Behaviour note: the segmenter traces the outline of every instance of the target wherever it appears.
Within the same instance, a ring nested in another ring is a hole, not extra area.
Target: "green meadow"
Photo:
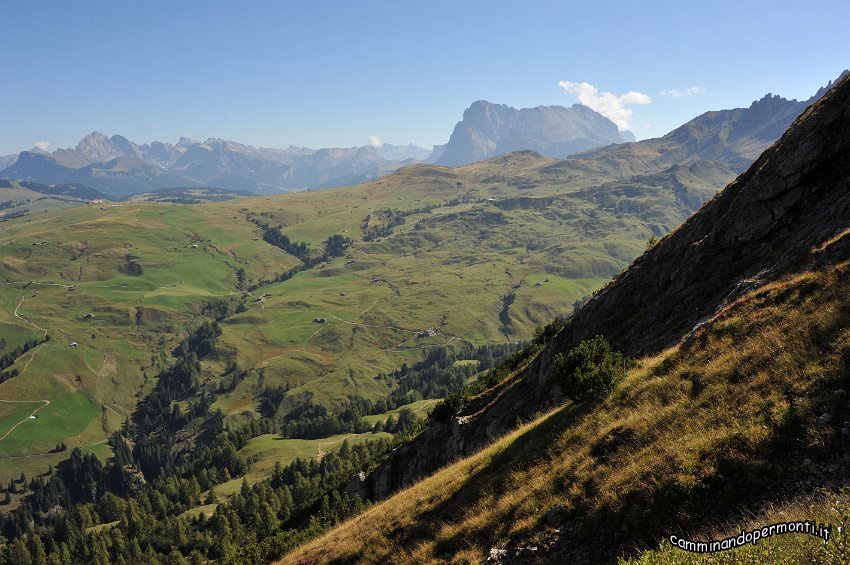
[[[209,390],[218,390],[222,374],[233,362],[249,372],[233,389],[217,395],[214,406],[234,427],[260,415],[261,393],[266,386],[288,385],[291,398],[308,397],[333,409],[356,395],[374,400],[389,393],[393,382],[377,377],[422,359],[429,351],[456,343],[493,344],[525,340],[554,317],[569,315],[575,302],[593,293],[645,249],[647,240],[676,226],[687,216],[667,177],[642,177],[638,184],[608,183],[587,191],[587,183],[545,173],[552,160],[523,154],[452,169],[427,165],[411,166],[376,181],[352,187],[188,205],[154,202],[78,206],[0,222],[0,335],[9,349],[48,333],[50,341],[18,358],[11,368],[20,374],[0,384],[0,401],[50,401],[32,420],[26,416],[40,404],[0,402],[0,438],[0,482],[23,471],[36,475],[68,455],[49,451],[60,441],[108,456],[107,436],[119,428],[154,385],[157,373],[172,360],[170,351],[205,317],[204,306],[222,300],[245,308],[223,320],[217,350],[203,362],[203,378]],[[265,242],[254,219],[281,229],[294,242],[304,241],[318,254],[329,235],[340,234],[354,241],[344,254],[285,280],[248,289],[299,266],[300,260]],[[318,451],[315,444],[282,443],[271,438],[256,438],[245,448],[258,457],[252,478],[266,473],[268,465]],[[681,179],[697,202],[710,198],[723,178]],[[383,234],[367,242],[365,228],[386,228]],[[433,404],[433,399],[411,407],[423,416]],[[392,214],[403,218],[401,225],[385,226]]]

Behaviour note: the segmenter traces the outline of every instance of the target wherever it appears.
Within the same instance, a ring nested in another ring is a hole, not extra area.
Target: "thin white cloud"
[[[575,94],[579,102],[602,114],[616,124],[621,131],[630,129],[629,121],[633,112],[627,105],[637,104],[641,105],[650,104],[653,100],[647,95],[633,90],[620,95],[616,95],[610,92],[604,92],[600,93],[596,87],[586,82],[559,81],[559,85],[568,93]]]
[[[52,142],[48,141],[35,141],[34,143],[34,147],[46,152],[49,148]]]
[[[376,148],[379,148],[383,146],[383,143],[379,136],[375,135],[373,135],[368,137],[369,144]]]
[[[707,89],[704,87],[696,86],[692,86],[680,89],[676,88],[664,91],[660,91],[661,96],[670,96],[674,98],[686,97],[700,95],[706,93]]]

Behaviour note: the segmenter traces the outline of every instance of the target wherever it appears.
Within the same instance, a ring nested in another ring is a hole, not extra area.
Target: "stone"
[[[366,474],[363,472],[359,472],[351,477],[347,482],[345,492],[350,495],[357,495],[365,499],[368,497],[369,493],[366,478]]]
[[[546,524],[550,526],[555,526],[561,524],[564,509],[563,506],[557,505],[549,510],[546,515],[545,520]]]

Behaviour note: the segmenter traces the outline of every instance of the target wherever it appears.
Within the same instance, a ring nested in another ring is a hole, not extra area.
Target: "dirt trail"
[[[374,303],[362,312],[360,314],[358,317],[359,318],[363,316],[365,314],[378,303],[381,299],[379,298],[380,299],[376,299]]]
[[[32,327],[38,330],[43,332],[45,337],[48,333],[46,329],[36,325],[25,317],[18,314],[18,311],[25,300],[26,297],[22,297],[15,309],[14,315],[17,319],[21,320]]]
[[[338,443],[340,443],[344,441],[355,434],[349,434],[344,437],[338,440],[330,442],[325,442],[318,444],[317,449],[318,453],[317,454],[317,461],[321,461],[325,454],[322,450],[322,445],[332,445]]]
[[[11,428],[1,437],[0,436],[0,441],[4,440],[9,435],[19,426],[26,421],[34,416],[39,411],[51,403],[49,400],[31,400],[27,401],[5,400],[0,400],[0,402],[11,403],[31,403],[40,402],[45,403],[37,408],[25,418],[18,422]]]
[[[104,355],[104,359],[102,367],[96,375],[97,379],[101,377],[107,369],[114,373],[117,369],[117,362],[114,356],[108,354]]]
[[[18,313],[18,311],[25,300],[26,297],[22,297],[15,309],[14,314],[15,317],[20,320],[39,331],[43,332],[43,336],[46,337],[49,332],[44,328],[42,328]],[[32,361],[40,349],[46,345],[46,343],[40,343],[32,352],[32,354],[19,374],[22,375],[26,372]]]

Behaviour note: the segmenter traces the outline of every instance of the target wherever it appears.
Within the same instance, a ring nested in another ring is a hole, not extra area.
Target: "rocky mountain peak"
[[[82,139],[76,146],[76,151],[92,161],[106,161],[124,155],[123,151],[114,144],[111,139],[101,132],[93,131]]]
[[[178,147],[187,147],[200,144],[200,142],[187,137],[181,137],[176,145]]]
[[[850,70],[846,69],[840,73],[838,77],[835,81],[830,81],[826,86],[822,87],[817,91],[813,97],[809,99],[810,103],[815,101],[819,99],[827,93],[832,87],[843,79],[849,74],[850,74]]]
[[[583,308],[559,338],[558,348],[601,332],[623,350],[640,354],[656,351],[682,336],[731,297],[743,280],[755,284],[776,274],[792,271],[804,262],[824,260],[825,254],[812,255],[812,250],[846,228],[846,219],[850,214],[850,162],[846,157],[850,152],[850,77],[844,77],[820,100],[803,112],[781,138],[761,155],[747,170],[682,226],[641,257]],[[622,315],[645,321],[641,327],[624,322]]]
[[[440,164],[452,166],[469,163],[519,150],[532,150],[547,156],[563,158],[578,152],[615,143],[621,143],[623,139],[614,123],[588,107],[576,104],[569,108],[561,106],[539,106],[532,108],[517,109],[503,104],[495,104],[485,100],[476,100],[464,111],[462,120],[456,126],[449,141],[436,159],[428,159]]]

